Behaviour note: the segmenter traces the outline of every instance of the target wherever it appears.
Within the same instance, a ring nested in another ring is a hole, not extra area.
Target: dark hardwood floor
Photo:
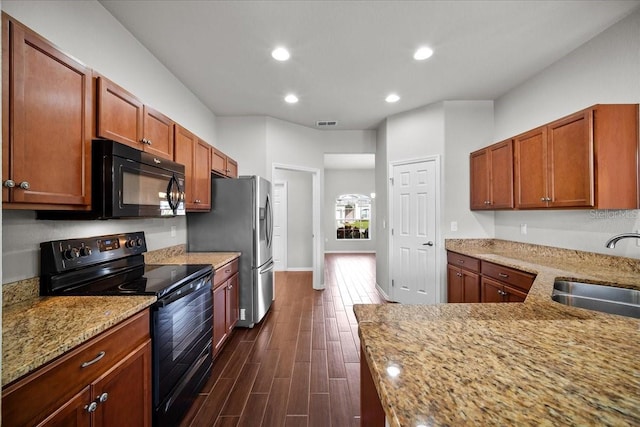
[[[260,324],[252,329],[236,329],[227,345],[214,362],[212,374],[181,426],[288,426],[301,426],[344,427],[360,425],[360,402],[359,341],[356,322],[352,305],[358,303],[385,303],[375,289],[375,254],[328,254],[325,258],[325,291],[312,290],[311,272],[279,272],[275,274],[276,297],[270,311]]]

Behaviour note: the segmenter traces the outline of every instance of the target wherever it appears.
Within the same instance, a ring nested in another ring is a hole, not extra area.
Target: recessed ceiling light
[[[292,94],[287,94],[284,99],[288,103],[292,103],[290,104],[296,103],[298,102],[298,98],[296,95]]]
[[[397,94],[393,93],[391,94],[389,94],[385,99],[386,102],[390,103],[394,103],[398,101],[399,101],[400,97]]]
[[[287,49],[283,47],[279,47],[275,49],[274,49],[271,54],[273,58],[279,61],[285,61],[289,59],[290,58],[290,54]]]
[[[431,48],[427,47],[419,47],[414,54],[414,59],[417,60],[422,61],[420,60],[425,60],[432,56],[434,52]]]

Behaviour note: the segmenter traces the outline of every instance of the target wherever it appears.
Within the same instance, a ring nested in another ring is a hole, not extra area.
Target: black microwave
[[[185,169],[184,165],[152,155],[111,140],[95,139],[92,143],[92,163],[91,167],[92,181],[92,207],[90,212],[51,211],[38,212],[38,219],[100,219],[154,217],[167,217],[185,214]]]
[[[185,214],[184,198],[185,200],[185,166],[110,140],[95,139],[92,143],[92,210],[102,219],[112,218],[161,217],[181,215]]]

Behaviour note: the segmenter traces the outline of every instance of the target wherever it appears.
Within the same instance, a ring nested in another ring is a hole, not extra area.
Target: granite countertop
[[[156,296],[113,296],[39,297],[39,277],[3,284],[2,337],[2,385],[4,386],[41,366],[120,322],[152,305],[156,300]],[[180,264],[211,264],[217,269],[241,255],[237,252],[219,253],[185,253],[184,244],[151,252],[145,254],[145,263]]]
[[[640,425],[640,320],[564,306],[550,299],[555,277],[572,278],[598,283],[609,283],[632,288],[640,288],[640,260],[615,257],[488,239],[484,240],[451,240],[446,242],[446,249],[537,274],[525,303],[481,304],[444,304],[428,306],[391,304],[383,305],[354,305],[363,351],[369,366],[390,426],[488,425]],[[392,365],[400,369],[398,377],[387,375],[387,368]]]
[[[143,310],[156,301],[156,296],[128,296],[106,297],[81,296],[77,297],[38,297],[31,300],[3,307],[2,316],[2,382],[3,386],[43,365],[109,328]]]
[[[211,264],[215,270],[232,261],[240,256],[240,252],[199,252],[197,253],[186,253],[173,256],[162,260],[162,264]]]

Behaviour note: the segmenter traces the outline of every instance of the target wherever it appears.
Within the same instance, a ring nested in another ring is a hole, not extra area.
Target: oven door
[[[212,338],[212,304],[211,273],[210,273],[175,290],[170,294],[158,300],[153,309],[153,400],[155,425],[175,425],[190,406],[210,372],[212,360],[211,346]]]

